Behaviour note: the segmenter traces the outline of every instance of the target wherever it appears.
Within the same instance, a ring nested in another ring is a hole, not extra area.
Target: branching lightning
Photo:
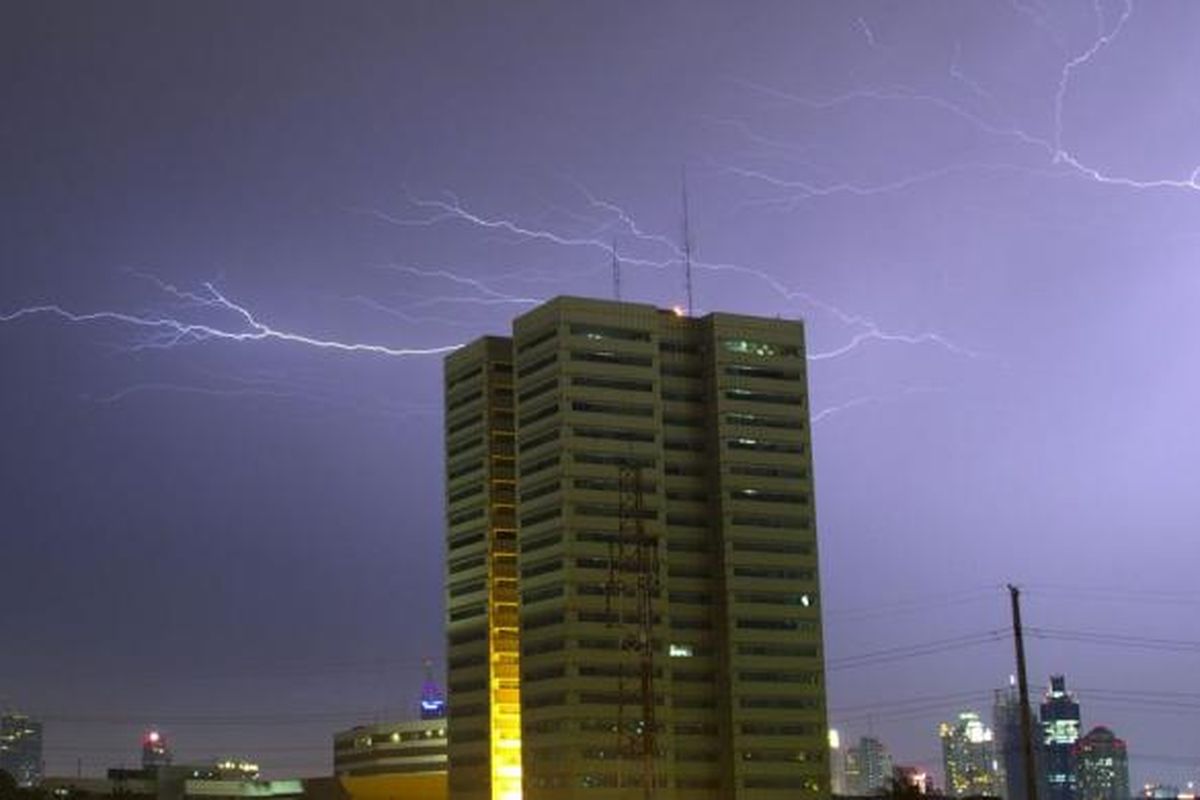
[[[381,266],[381,269],[421,278],[431,278],[446,281],[475,290],[480,294],[476,296],[441,296],[425,297],[409,306],[413,308],[446,303],[469,303],[487,305],[506,304],[535,305],[543,301],[539,298],[524,297],[502,292],[487,285],[483,281],[443,269],[432,270],[402,265],[389,264]]]
[[[858,396],[841,403],[821,409],[813,414],[811,418],[811,424],[815,425],[828,418],[840,413],[860,406],[895,402],[907,397],[920,394],[938,394],[948,392],[945,387],[907,387],[898,393],[892,394],[879,394]]]
[[[821,100],[796,95],[772,86],[745,80],[735,82],[762,95],[815,112],[825,112],[854,102],[905,102],[932,106],[967,123],[982,134],[1006,139],[1030,148],[1040,155],[1044,168],[1027,164],[976,162],[948,165],[877,183],[836,182],[824,185],[780,177],[765,171],[726,166],[726,172],[780,189],[797,193],[773,202],[790,206],[801,200],[838,194],[868,195],[899,190],[964,171],[1003,170],[1053,177],[1073,175],[1100,184],[1139,190],[1164,189],[1200,190],[1200,164],[1187,177],[1141,178],[1115,174],[1087,162],[1069,149],[1065,141],[1065,107],[1071,84],[1076,74],[1116,41],[1129,22],[1134,10],[1133,0],[1124,0],[1121,13],[1111,28],[1107,26],[1102,6],[1095,2],[1098,31],[1087,47],[1064,63],[1059,73],[1051,111],[1052,134],[1050,138],[1032,133],[1020,126],[996,124],[957,103],[940,96],[900,86],[881,89],[857,89]],[[950,67],[951,78],[967,86],[978,97],[991,99],[990,93],[977,81],[965,75],[959,67],[960,52],[957,46]],[[1041,30],[1052,33],[1052,28],[1039,10],[1012,0],[1011,6],[1015,12],[1029,19]],[[747,140],[761,144],[772,140],[744,123],[737,123]],[[1055,41],[1061,46],[1063,38],[1054,34]]]
[[[56,304],[33,305],[0,315],[0,322],[11,322],[38,316],[52,316],[74,323],[111,322],[135,328],[147,334],[133,349],[168,348],[184,344],[217,340],[245,343],[274,341],[339,352],[401,357],[443,354],[459,348],[461,343],[428,348],[412,348],[320,338],[275,328],[261,321],[246,307],[231,300],[211,283],[203,283],[204,294],[181,290],[169,284],[155,280],[162,290],[178,299],[215,311],[230,314],[242,324],[235,326],[223,326],[210,323],[190,321],[167,315],[137,314],[108,310],[85,312],[75,312]]]
[[[916,345],[934,344],[956,355],[976,358],[977,353],[953,343],[943,335],[930,332],[911,334],[888,332],[870,318],[847,312],[804,291],[789,287],[764,270],[740,264],[715,262],[692,258],[692,265],[695,269],[748,276],[760,281],[787,302],[801,301],[830,314],[845,325],[859,328],[847,344],[826,352],[818,352],[809,357],[816,362],[849,354],[868,342],[875,341]],[[446,193],[447,199],[425,199],[409,196],[409,202],[416,208],[436,212],[426,217],[404,217],[380,211],[367,212],[388,224],[428,226],[450,221],[460,222],[488,231],[502,231],[519,239],[569,248],[583,248],[611,256],[612,242],[596,238],[574,236],[545,228],[535,228],[510,218],[486,215],[468,208],[454,194]],[[648,231],[628,210],[609,200],[600,198],[576,182],[572,182],[592,208],[611,217],[621,228],[626,238],[650,247],[662,255],[655,257],[637,257],[621,252],[622,264],[660,269],[682,264],[685,255],[682,246],[670,237]],[[465,282],[475,280],[458,277]]]

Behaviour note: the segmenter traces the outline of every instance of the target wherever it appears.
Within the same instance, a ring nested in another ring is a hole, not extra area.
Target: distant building
[[[930,775],[924,769],[914,766],[896,765],[893,769],[893,779],[898,785],[914,788],[921,794],[933,794],[933,783]]]
[[[999,763],[999,775],[998,792],[1007,800],[1027,800],[1024,753],[1019,695],[1014,678],[1008,687],[995,692],[992,719],[997,759]],[[1031,729],[1036,732],[1038,723],[1036,715],[1030,710]],[[1034,770],[1037,775],[1037,749],[1035,745],[1034,752]]]
[[[1131,797],[1130,790],[1127,752],[1125,742],[1117,737],[1108,727],[1097,726],[1076,742],[1074,754],[1078,785],[1077,794],[1078,800],[1127,800]]]
[[[1077,800],[1077,775],[1075,765],[1075,745],[1079,738],[1080,726],[1080,707],[1074,696],[1065,689],[1065,676],[1055,675],[1040,707],[1040,718],[1042,762],[1041,767],[1044,795],[1043,800]]]
[[[20,787],[28,788],[39,785],[43,776],[43,732],[41,723],[22,714],[8,713],[0,716],[0,769],[10,774]]]
[[[893,774],[893,763],[888,751],[881,741],[873,737],[864,736],[859,739],[857,745],[847,748],[845,754],[845,778],[846,794],[853,796],[863,796],[873,794],[886,787]]]
[[[425,720],[439,720],[446,717],[446,704],[445,695],[440,686],[434,679],[432,673],[432,664],[426,660],[426,673],[422,688],[420,702],[420,719]]]
[[[236,763],[231,772],[226,764],[207,766],[161,764],[140,769],[109,769],[105,778],[57,777],[47,778],[43,785],[52,797],[67,800],[109,800],[116,795],[125,800],[300,800],[310,795],[303,780],[282,780],[268,781],[247,777]]]
[[[985,796],[1000,796],[999,775],[993,732],[985,726],[977,713],[969,711],[959,714],[955,721],[941,724],[938,731],[942,746],[946,795],[952,797]]]
[[[443,800],[447,795],[447,749],[446,722],[443,717],[413,721],[360,726],[336,733],[334,737],[334,773],[346,793],[354,800],[397,800],[411,798],[422,800]]]
[[[845,754],[841,746],[840,735],[836,729],[829,729],[829,765],[831,777],[831,787],[833,795],[843,795],[847,794],[845,766]]]
[[[153,729],[146,732],[142,741],[142,767],[147,770],[171,765],[173,757],[165,736],[158,731]]]

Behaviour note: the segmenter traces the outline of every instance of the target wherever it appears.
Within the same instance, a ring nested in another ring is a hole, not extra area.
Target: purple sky
[[[1061,671],[1078,690],[1086,725],[1106,723],[1131,744],[1134,782],[1200,778],[1200,628],[1194,584],[1200,553],[1200,370],[1199,184],[1200,6],[1189,2],[686,3],[64,3],[30,0],[3,4],[0,229],[0,537],[0,702],[44,715],[51,772],[133,763],[142,725],[161,724],[184,759],[247,753],[276,775],[327,772],[333,729],[410,712],[420,687],[422,657],[442,658],[440,355],[409,353],[508,330],[510,317],[554,294],[609,295],[609,241],[625,253],[624,296],[668,306],[682,302],[680,176],[686,163],[691,196],[697,308],[805,318],[808,324],[832,718],[847,738],[874,730],[901,760],[938,765],[937,722],[964,707],[981,710],[1014,668],[1006,639],[871,665],[837,666],[837,658],[1005,628],[1008,580],[1027,587],[1026,624],[1060,633],[1029,640],[1031,680]],[[1065,641],[1064,630],[1184,641]]]

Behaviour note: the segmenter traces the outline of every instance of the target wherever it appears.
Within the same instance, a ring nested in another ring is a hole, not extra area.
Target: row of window
[[[447,476],[449,482],[459,478],[483,469],[485,461],[481,454],[478,456],[469,460],[449,461],[447,467]]]
[[[801,370],[775,367],[767,367],[755,365],[737,364],[728,364],[724,370],[725,374],[733,377],[791,381],[799,381],[802,377]]]
[[[617,351],[605,350],[596,351],[590,350],[571,350],[569,354],[571,361],[589,363],[647,368],[653,366],[653,360],[652,356]],[[666,374],[665,367],[663,371]]]
[[[719,343],[727,352],[758,357],[774,357],[778,356],[793,357],[801,357],[801,352],[799,346],[738,338],[722,338]]]
[[[447,393],[459,385],[482,374],[482,364],[476,364],[462,372],[452,375],[447,374],[446,381],[446,387]]]
[[[732,551],[737,552],[811,556],[814,550],[813,543],[790,540],[751,540],[736,538],[732,540]],[[521,546],[522,552],[529,553],[561,544],[563,540],[563,531],[559,529],[526,539]],[[675,537],[668,539],[667,547],[670,552],[712,552],[713,543],[705,539],[683,539]],[[487,534],[482,530],[476,529],[463,532],[449,538],[448,548],[451,552],[483,542]],[[618,541],[620,534],[613,531],[578,530],[574,538],[576,542],[592,542],[606,544]],[[708,528],[710,523],[707,517],[668,513],[666,519],[668,526]],[[675,575],[677,570],[686,570],[686,565],[673,565],[670,574]],[[613,511],[612,507],[606,507],[606,517]],[[452,566],[457,566],[462,562],[454,561]],[[502,538],[499,531],[495,538]]]
[[[452,552],[456,550],[476,544],[481,543],[484,539],[486,535],[483,530],[468,530],[450,537],[448,541],[448,550]]]
[[[483,398],[483,388],[478,388],[480,389],[467,393],[460,397],[448,402],[446,406],[446,414],[448,416],[458,409]]]

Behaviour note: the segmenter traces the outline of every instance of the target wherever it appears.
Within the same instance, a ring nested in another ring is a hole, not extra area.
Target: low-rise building
[[[284,780],[264,780],[225,770],[218,766],[165,765],[139,769],[110,769],[104,778],[66,777],[50,777],[42,785],[53,797],[65,800],[87,800],[119,796],[127,800],[247,800],[299,800],[307,795],[304,781],[298,779]]]
[[[343,789],[354,800],[444,800],[447,796],[447,751],[446,720],[443,716],[412,721],[359,726],[334,734],[334,772]]]

